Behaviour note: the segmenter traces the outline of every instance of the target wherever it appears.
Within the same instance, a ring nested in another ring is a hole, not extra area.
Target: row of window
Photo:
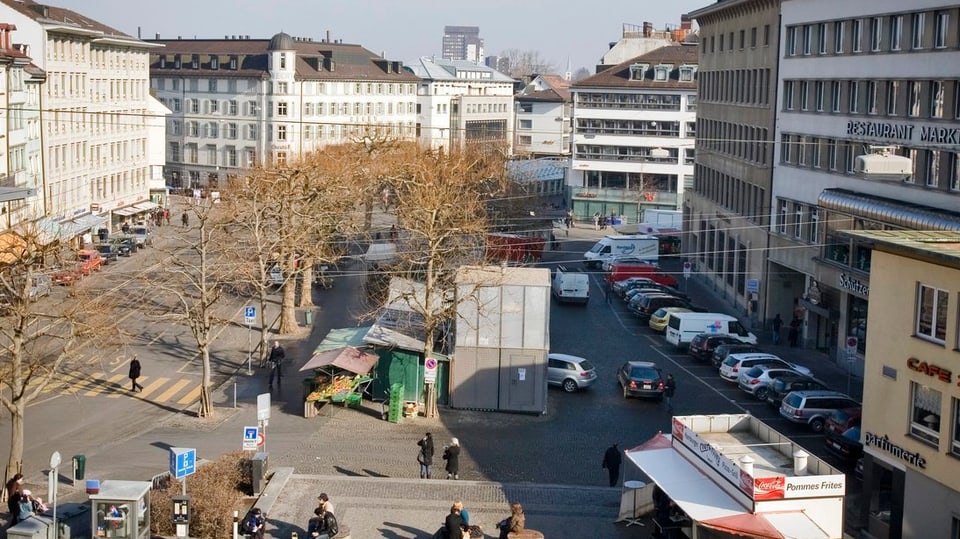
[[[204,165],[237,167],[241,166],[239,159],[240,154],[244,156],[243,166],[253,166],[256,162],[256,150],[252,147],[238,149],[232,146],[225,147],[221,149],[214,145],[206,145],[201,152],[199,144],[191,143],[182,145],[177,142],[170,142],[167,160],[172,163],[204,164]],[[204,162],[200,163],[200,154],[203,154]],[[184,152],[181,154],[181,147]]]
[[[712,223],[708,225],[707,220],[701,219],[699,231],[699,245],[703,247],[698,250],[697,255],[702,265],[724,278],[728,285],[734,286],[741,297],[745,294],[745,284],[747,272],[747,247],[740,240],[722,228]]]
[[[941,391],[931,386],[915,382],[910,382],[910,435],[914,438],[926,443],[935,448],[939,449],[941,437],[945,434],[949,436],[950,446],[947,450],[951,455],[960,457],[960,398],[951,398],[948,412],[951,417],[951,421],[945,425],[942,420],[943,411],[942,409],[943,395]]]
[[[797,241],[810,244],[817,244],[819,240],[820,211],[818,206],[779,198],[777,204],[777,212],[775,226],[775,232],[790,237]]]
[[[82,141],[50,145],[48,165],[51,172],[80,166],[85,162],[98,168],[107,165],[121,163],[128,164],[132,162],[144,162],[147,154],[147,145],[145,137],[136,139],[103,143],[93,143],[86,141]]]
[[[686,137],[691,138],[696,135],[695,122],[685,122],[685,129],[681,131],[681,121],[627,120],[603,119],[591,119],[577,118],[576,127],[578,134],[597,134],[627,136],[672,137]],[[520,120],[520,129],[524,128],[525,122],[529,123],[525,129],[532,129],[532,120]]]
[[[786,27],[785,44],[785,56],[790,57],[801,55],[829,55],[854,54],[866,52],[880,52],[887,53],[908,50],[918,51],[922,50],[954,48],[960,46],[957,30],[951,31],[950,24],[951,16],[956,19],[958,12],[957,8],[931,11],[898,13],[888,15],[791,26]]]
[[[328,81],[305,81],[297,83],[279,81],[273,83],[269,89],[275,95],[293,95],[292,88],[300,91],[299,95],[307,96],[322,95],[416,95],[416,83]],[[241,79],[195,78],[183,79],[179,77],[153,77],[150,82],[158,92],[167,91],[183,91],[197,93],[223,93],[234,94],[257,90],[257,81],[250,79]]]
[[[783,85],[783,109],[789,111],[794,110],[853,114],[882,115],[904,117],[917,117],[935,119],[949,118],[960,119],[960,79],[939,80],[784,80]]]
[[[52,37],[47,40],[46,54],[48,62],[52,63],[60,61],[78,65],[89,62],[90,67],[98,69],[131,71],[140,70],[146,70],[149,56],[146,52],[134,51],[124,48],[103,48],[91,45],[89,40],[70,40],[57,37]]]
[[[761,27],[755,26],[749,29],[740,29],[739,31],[719,32],[713,35],[701,37],[701,53],[713,53],[717,52],[719,44],[719,52],[739,50],[743,50],[748,47],[755,48],[759,46],[768,47],[771,41],[771,26],[767,24]]]
[[[799,135],[781,134],[781,164],[806,167],[844,174],[854,174],[856,157],[868,153],[863,143],[827,138],[822,138]],[[906,179],[906,183],[913,183],[935,189],[945,189],[952,192],[960,192],[960,152],[913,148],[902,146],[895,150],[896,154],[911,158],[913,165],[912,176]]]
[[[700,75],[701,80],[698,94],[706,101],[751,105],[769,105],[772,90],[770,69],[734,69],[704,72]]]
[[[767,193],[765,189],[736,177],[728,175],[698,163],[695,167],[694,178],[695,178],[694,191],[703,197],[760,226],[765,226],[769,221],[766,208],[767,200]]]
[[[677,80],[681,82],[692,82],[695,80],[698,66],[694,64],[682,64],[676,71],[676,76],[673,76],[674,70],[674,64],[660,64],[654,65],[650,77],[647,76],[647,72],[652,70],[650,64],[644,63],[636,63],[629,66],[629,80],[634,81],[652,80],[659,82],[665,82],[671,80]]]
[[[680,111],[682,99],[679,94],[668,95],[649,93],[609,93],[587,92],[575,92],[575,106],[586,108],[637,110],[667,110]],[[686,111],[692,111],[696,109],[696,95],[687,95]]]
[[[764,166],[770,165],[772,154],[772,147],[769,141],[767,128],[707,119],[702,117],[697,119],[699,137],[697,146],[702,149],[708,150]]]
[[[58,108],[47,115],[45,134],[53,136],[67,134],[73,135],[80,134],[86,135],[93,134],[123,134],[142,131],[146,127],[145,120],[147,116],[143,111],[135,110],[120,112],[88,112],[84,106],[74,108]]]
[[[693,165],[695,158],[695,152],[693,148],[683,148],[683,163],[680,162],[680,148],[647,147],[576,144],[575,149],[574,159],[610,161],[625,161],[639,163],[652,163],[674,165]]]
[[[142,190],[147,188],[146,176],[142,173],[142,169],[134,169],[136,170],[112,174],[107,177],[100,177],[92,179],[89,183],[89,193],[90,199],[96,201],[122,197],[128,194],[142,192]]]

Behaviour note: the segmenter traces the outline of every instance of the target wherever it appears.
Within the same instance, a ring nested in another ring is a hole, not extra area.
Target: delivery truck
[[[584,254],[584,260],[587,267],[599,268],[604,261],[619,258],[627,258],[638,259],[651,264],[657,264],[659,253],[659,241],[657,237],[646,235],[608,235],[599,240],[591,249]]]

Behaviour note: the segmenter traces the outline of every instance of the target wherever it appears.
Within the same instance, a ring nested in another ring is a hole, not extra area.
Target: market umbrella
[[[302,371],[322,368],[332,366],[358,374],[368,374],[379,359],[378,355],[363,351],[353,346],[343,347],[316,353],[298,370]]]

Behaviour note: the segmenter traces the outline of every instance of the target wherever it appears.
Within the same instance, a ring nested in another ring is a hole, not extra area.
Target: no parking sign
[[[428,384],[432,384],[436,382],[437,374],[438,363],[436,359],[431,357],[427,357],[425,361],[424,368],[424,382]]]

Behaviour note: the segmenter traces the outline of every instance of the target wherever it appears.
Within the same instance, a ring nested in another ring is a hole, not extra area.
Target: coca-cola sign
[[[753,482],[753,499],[759,501],[781,499],[785,499],[786,481],[786,477],[782,476],[762,477],[755,478]]]

